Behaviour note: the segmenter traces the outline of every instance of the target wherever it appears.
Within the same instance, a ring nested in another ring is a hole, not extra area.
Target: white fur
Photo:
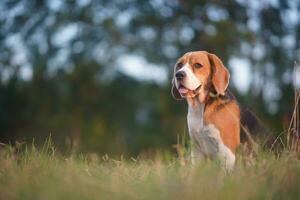
[[[189,104],[188,111],[187,119],[189,132],[191,138],[194,138],[200,131],[203,127],[204,123],[203,115],[204,111],[204,104],[198,103],[200,104],[192,105]]]
[[[182,68],[177,71],[177,72],[184,71],[186,75],[186,78],[183,84],[184,84],[184,86],[190,90],[194,90],[198,88],[201,84],[200,80],[198,79],[191,69],[191,68],[188,63],[186,64],[182,67]],[[176,80],[176,85],[178,88],[178,83]]]
[[[199,102],[195,105],[189,104],[187,119],[188,124],[189,134],[191,138],[193,146],[192,145],[191,160],[193,164],[202,160],[205,158],[218,159],[225,168],[229,170],[233,168],[235,161],[235,156],[227,146],[223,142],[220,136],[219,130],[212,124],[205,125],[203,118],[204,108],[204,104]]]
[[[191,160],[192,164],[195,164],[200,161],[204,158],[204,155],[200,149],[198,149],[199,147],[196,143],[198,136],[202,129],[204,124],[203,115],[204,110],[204,106],[203,104],[191,105],[189,103],[187,119],[189,134],[192,141]]]

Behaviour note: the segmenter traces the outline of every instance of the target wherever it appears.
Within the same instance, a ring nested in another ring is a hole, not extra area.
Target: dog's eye
[[[199,63],[195,63],[194,66],[196,68],[201,68],[203,65]]]
[[[183,65],[183,63],[179,62],[177,65],[177,69],[181,68]]]

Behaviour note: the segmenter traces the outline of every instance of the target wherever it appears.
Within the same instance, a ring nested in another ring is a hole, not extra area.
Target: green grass
[[[198,166],[181,165],[175,156],[161,154],[152,159],[133,159],[116,161],[107,157],[103,158],[93,154],[65,157],[55,152],[49,145],[39,149],[33,146],[19,149],[7,146],[1,150],[0,167],[0,199],[79,199],[205,199],[300,199],[300,162],[292,152],[286,152],[279,157],[271,153],[261,152],[257,158],[252,158],[239,156],[236,167],[232,173],[226,173],[215,162],[206,162]]]

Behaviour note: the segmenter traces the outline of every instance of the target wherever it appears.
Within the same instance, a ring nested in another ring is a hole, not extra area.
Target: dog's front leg
[[[235,156],[232,152],[223,142],[221,138],[219,130],[212,124],[209,124],[203,128],[202,134],[208,136],[207,141],[208,139],[208,144],[211,144],[210,149],[211,147],[211,151],[209,152],[215,152],[213,156],[213,157],[217,156],[223,166],[228,170],[232,170],[234,166],[235,162]],[[213,150],[217,149],[216,150],[216,151]]]
[[[191,155],[190,160],[193,166],[194,165],[198,164],[205,159],[205,157],[203,153],[200,148],[198,141],[196,139],[192,139],[191,142]]]

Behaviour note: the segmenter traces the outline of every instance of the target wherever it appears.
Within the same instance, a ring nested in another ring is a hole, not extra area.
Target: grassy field
[[[118,199],[300,199],[300,162],[292,152],[283,152],[280,156],[276,156],[272,153],[260,152],[257,157],[239,156],[234,171],[230,173],[224,172],[215,162],[207,162],[198,166],[182,165],[176,156],[161,154],[152,159],[139,159],[117,160],[111,159],[106,156],[100,157],[94,154],[73,156],[67,157],[57,154],[51,146],[45,144],[45,148],[38,149],[33,146],[18,148],[6,146],[1,150],[0,173],[0,199]]]

